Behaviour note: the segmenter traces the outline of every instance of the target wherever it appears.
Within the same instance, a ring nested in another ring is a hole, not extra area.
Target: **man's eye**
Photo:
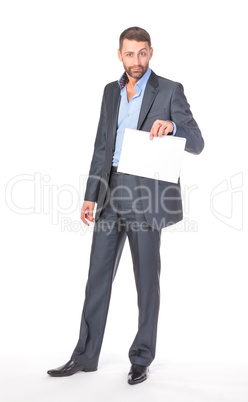
[[[133,55],[130,53],[126,55],[129,56],[129,57]]]
[[[147,54],[144,52],[139,53],[142,55],[140,56],[145,56]]]

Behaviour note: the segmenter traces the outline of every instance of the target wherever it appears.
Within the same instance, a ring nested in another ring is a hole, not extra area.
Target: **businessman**
[[[138,27],[127,28],[120,36],[118,56],[125,70],[121,78],[107,85],[103,94],[100,117],[83,205],[81,211],[81,218],[85,225],[95,221],[89,271],[81,322],[79,339],[70,359],[65,365],[48,371],[49,375],[59,377],[68,376],[80,371],[88,372],[97,370],[108,310],[113,282],[126,238],[128,238],[131,251],[136,287],[139,313],[138,322],[138,330],[129,351],[131,366],[128,376],[128,383],[132,385],[146,380],[150,365],[155,356],[160,294],[159,282],[160,272],[160,241],[162,228],[176,223],[183,218],[180,184],[180,179],[177,184],[126,174],[118,170],[118,166],[125,128],[137,129],[150,132],[150,137],[140,141],[162,140],[153,138],[169,135],[186,138],[186,151],[198,155],[205,145],[198,126],[192,115],[181,84],[158,76],[148,67],[153,54],[150,37],[147,31]],[[96,206],[95,219],[92,214]]]

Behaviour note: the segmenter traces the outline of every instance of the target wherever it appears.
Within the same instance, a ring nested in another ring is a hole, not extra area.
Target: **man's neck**
[[[130,89],[134,89],[135,86],[140,79],[141,78],[135,78],[131,77],[128,73],[126,73],[128,77],[129,80],[127,85]]]

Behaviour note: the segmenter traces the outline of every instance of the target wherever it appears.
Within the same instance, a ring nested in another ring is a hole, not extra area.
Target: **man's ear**
[[[118,57],[121,62],[123,61],[122,58],[121,53],[119,48],[118,51]]]
[[[153,47],[152,49],[151,47],[150,52],[149,60],[151,60],[151,59],[153,55]]]

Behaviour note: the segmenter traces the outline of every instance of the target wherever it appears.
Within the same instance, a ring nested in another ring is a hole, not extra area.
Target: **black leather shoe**
[[[56,377],[60,377],[69,376],[74,374],[80,371],[89,372],[95,371],[97,370],[97,366],[96,368],[90,368],[83,365],[78,364],[75,362],[71,360],[69,360],[66,364],[62,366],[55,369],[49,370],[46,372],[51,376]]]
[[[137,384],[142,382],[146,380],[147,379],[147,375],[149,371],[149,368],[145,366],[136,364],[132,364],[130,371],[128,375],[128,383],[131,385]]]

